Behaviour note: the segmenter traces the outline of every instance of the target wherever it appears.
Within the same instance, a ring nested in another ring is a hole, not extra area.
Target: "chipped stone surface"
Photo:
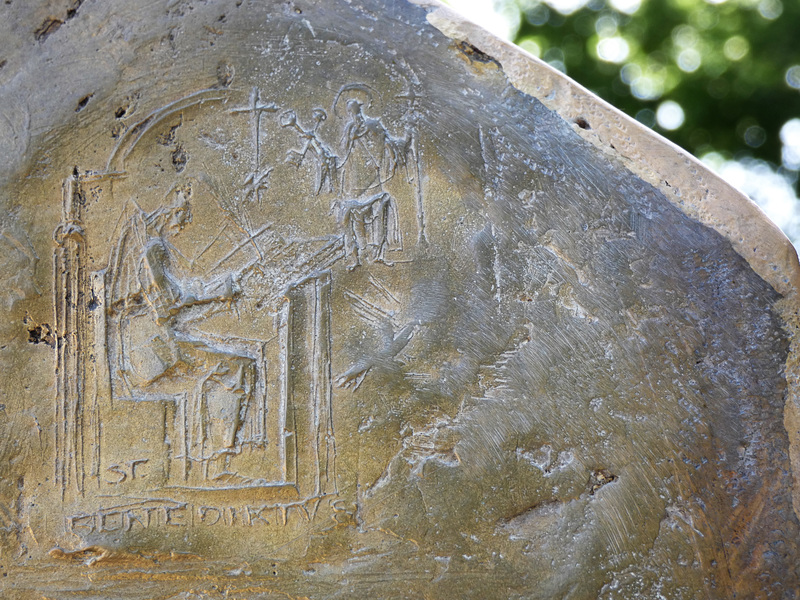
[[[798,452],[796,254],[783,236],[746,200],[688,157],[539,63],[434,5],[368,0],[316,3],[206,0],[106,2],[42,0],[0,7],[0,146],[8,157],[0,168],[0,303],[0,509],[3,598],[668,598],[793,597],[798,587],[798,521],[791,499]]]
[[[544,62],[499,39],[472,23],[461,18],[454,11],[435,2],[416,0],[418,4],[430,7],[427,19],[445,34],[462,44],[468,44],[499,64],[514,87],[535,97],[574,126],[574,130],[609,156],[619,160],[631,171],[661,191],[664,196],[688,215],[722,234],[753,269],[782,294],[786,295],[796,290],[800,277],[796,251],[788,239],[764,214],[757,205],[685,151],[619,111]]]

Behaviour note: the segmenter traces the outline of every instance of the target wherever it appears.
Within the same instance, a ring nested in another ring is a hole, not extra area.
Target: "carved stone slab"
[[[667,598],[796,597],[799,526],[792,499],[798,456],[795,343],[797,258],[790,244],[754,206],[687,156],[545,66],[436,5],[366,0],[311,2],[197,0],[36,2],[1,6],[0,55],[0,301],[0,584],[4,598]]]

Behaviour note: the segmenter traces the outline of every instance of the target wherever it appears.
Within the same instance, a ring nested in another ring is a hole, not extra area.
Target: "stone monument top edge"
[[[689,216],[720,233],[762,278],[783,296],[792,296],[800,286],[800,265],[796,250],[788,238],[753,201],[684,149],[624,113],[549,64],[493,34],[438,0],[407,0],[428,10],[427,20],[447,36],[467,43],[497,62],[515,88],[536,98],[570,124],[576,132],[607,155],[619,161],[629,170],[661,191],[668,200]]]

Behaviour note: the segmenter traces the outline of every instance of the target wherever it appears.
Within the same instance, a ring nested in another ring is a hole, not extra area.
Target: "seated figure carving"
[[[182,257],[171,241],[191,222],[191,187],[187,185],[173,189],[173,202],[148,213],[136,207],[123,226],[110,260],[109,270],[112,275],[109,292],[109,346],[115,349],[110,360],[115,397],[137,401],[170,400],[183,403],[185,448],[173,450],[173,458],[185,458],[187,466],[184,476],[191,484],[205,485],[247,484],[229,469],[230,458],[241,450],[239,434],[253,396],[255,385],[255,360],[240,350],[213,344],[181,326],[180,318],[201,305],[233,302],[238,292],[233,275],[205,282],[181,279],[177,274],[176,262]]]

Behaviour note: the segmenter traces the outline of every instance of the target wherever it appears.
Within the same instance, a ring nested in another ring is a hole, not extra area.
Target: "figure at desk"
[[[253,397],[255,382],[255,359],[235,350],[215,348],[207,341],[183,329],[181,318],[196,307],[206,304],[232,302],[236,296],[233,276],[205,282],[180,278],[177,263],[182,256],[170,241],[192,222],[191,186],[185,185],[172,189],[173,202],[148,213],[135,206],[123,226],[109,263],[111,282],[109,293],[109,336],[116,335],[112,374],[116,396],[136,401],[169,400],[185,402],[186,448],[180,450],[188,460],[187,479],[197,485],[228,485],[240,483],[238,475],[229,471],[230,458],[241,451],[240,432]]]

